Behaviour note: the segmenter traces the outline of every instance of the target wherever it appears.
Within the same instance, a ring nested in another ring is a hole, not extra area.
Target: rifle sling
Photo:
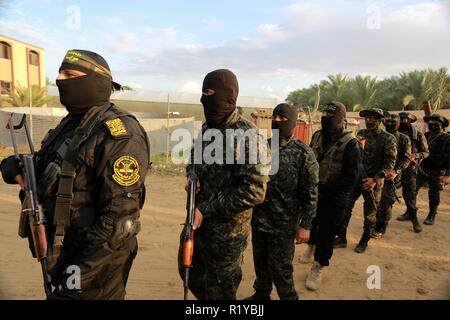
[[[74,135],[71,141],[66,154],[62,162],[61,171],[59,178],[59,182],[54,217],[54,221],[55,233],[53,245],[53,254],[59,256],[61,245],[62,247],[65,234],[65,230],[70,224],[70,220],[71,216],[70,209],[73,198],[73,185],[75,177],[75,169],[77,156],[79,147],[89,136],[98,123],[102,122],[104,113],[110,108],[110,104],[108,107],[102,106],[97,106],[90,109],[85,116],[80,126],[75,129]]]

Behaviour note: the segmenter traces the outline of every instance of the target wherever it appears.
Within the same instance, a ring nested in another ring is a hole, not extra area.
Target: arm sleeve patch
[[[139,181],[140,177],[139,172],[139,165],[137,160],[132,157],[128,156],[120,156],[114,163],[113,172],[114,172],[112,177],[119,185],[124,186],[130,186],[134,184]]]

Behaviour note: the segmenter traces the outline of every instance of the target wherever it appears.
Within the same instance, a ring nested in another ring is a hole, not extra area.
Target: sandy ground
[[[294,262],[294,276],[296,287],[301,299],[311,300],[320,299],[450,299],[450,187],[441,194],[441,207],[434,226],[423,226],[423,233],[414,234],[411,222],[400,222],[394,219],[405,211],[405,204],[395,204],[393,217],[387,232],[383,239],[370,241],[368,250],[363,254],[357,254],[353,250],[362,233],[362,202],[358,199],[348,231],[349,246],[345,249],[336,249],[330,265],[325,271],[322,286],[317,292],[308,291],[304,285],[310,265],[299,264],[298,258],[305,249],[305,245],[297,246]],[[184,191],[185,178],[181,176],[172,176],[150,175],[147,181],[149,185],[146,204],[142,213],[143,228],[138,237],[140,249],[131,271],[127,288],[127,299],[160,300],[177,300],[183,298],[183,286],[177,270],[177,261],[178,239],[184,220],[186,195]],[[17,237],[18,212],[17,187],[0,183],[0,299],[44,299],[41,280],[40,265],[30,255],[26,241]],[[238,300],[253,294],[252,284],[255,278],[253,266],[251,241],[244,254],[243,279],[237,293]],[[381,274],[381,289],[368,289],[367,282],[372,273],[367,273],[368,266],[378,266]],[[418,197],[419,219],[422,224],[428,212],[427,189],[422,189]],[[275,288],[271,298],[278,299]]]

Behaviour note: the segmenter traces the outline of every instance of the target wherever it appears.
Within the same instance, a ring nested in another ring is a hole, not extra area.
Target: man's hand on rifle
[[[20,175],[15,176],[14,180],[19,184],[22,190],[24,190],[24,181],[22,175],[18,174]]]
[[[444,185],[445,186],[450,184],[450,176],[443,176],[442,178],[442,182]]]
[[[388,173],[385,179],[388,181],[391,181],[395,179],[398,175],[396,171],[390,171],[392,172]]]
[[[376,185],[376,181],[372,178],[366,178],[361,180],[364,182],[363,185],[364,190],[369,191],[371,191]]]
[[[203,215],[197,207],[195,210],[194,216],[193,229],[194,230],[199,229],[203,221]]]
[[[198,179],[197,178],[196,187],[196,194],[198,194],[200,190],[200,183]],[[185,187],[185,191],[188,192],[189,192],[189,189],[190,181],[188,176],[187,181]]]
[[[300,244],[308,242],[308,241],[310,237],[310,230],[305,229],[300,227],[300,228],[297,229],[296,234],[296,244]]]
[[[416,156],[417,155],[413,154],[411,156],[411,163],[416,163]]]

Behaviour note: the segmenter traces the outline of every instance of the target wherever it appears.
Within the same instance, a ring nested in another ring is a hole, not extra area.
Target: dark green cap
[[[432,114],[434,115],[424,117],[424,121],[428,123],[431,119],[438,121],[442,123],[443,128],[445,128],[449,126],[449,122],[445,117],[438,114]]]
[[[402,119],[406,118],[410,120],[411,123],[413,123],[417,121],[417,117],[414,115],[408,112],[400,112],[399,115],[401,119]]]
[[[383,110],[379,108],[371,108],[364,110],[360,111],[359,115],[362,117],[365,117],[372,116],[377,118],[380,119],[385,117]]]

